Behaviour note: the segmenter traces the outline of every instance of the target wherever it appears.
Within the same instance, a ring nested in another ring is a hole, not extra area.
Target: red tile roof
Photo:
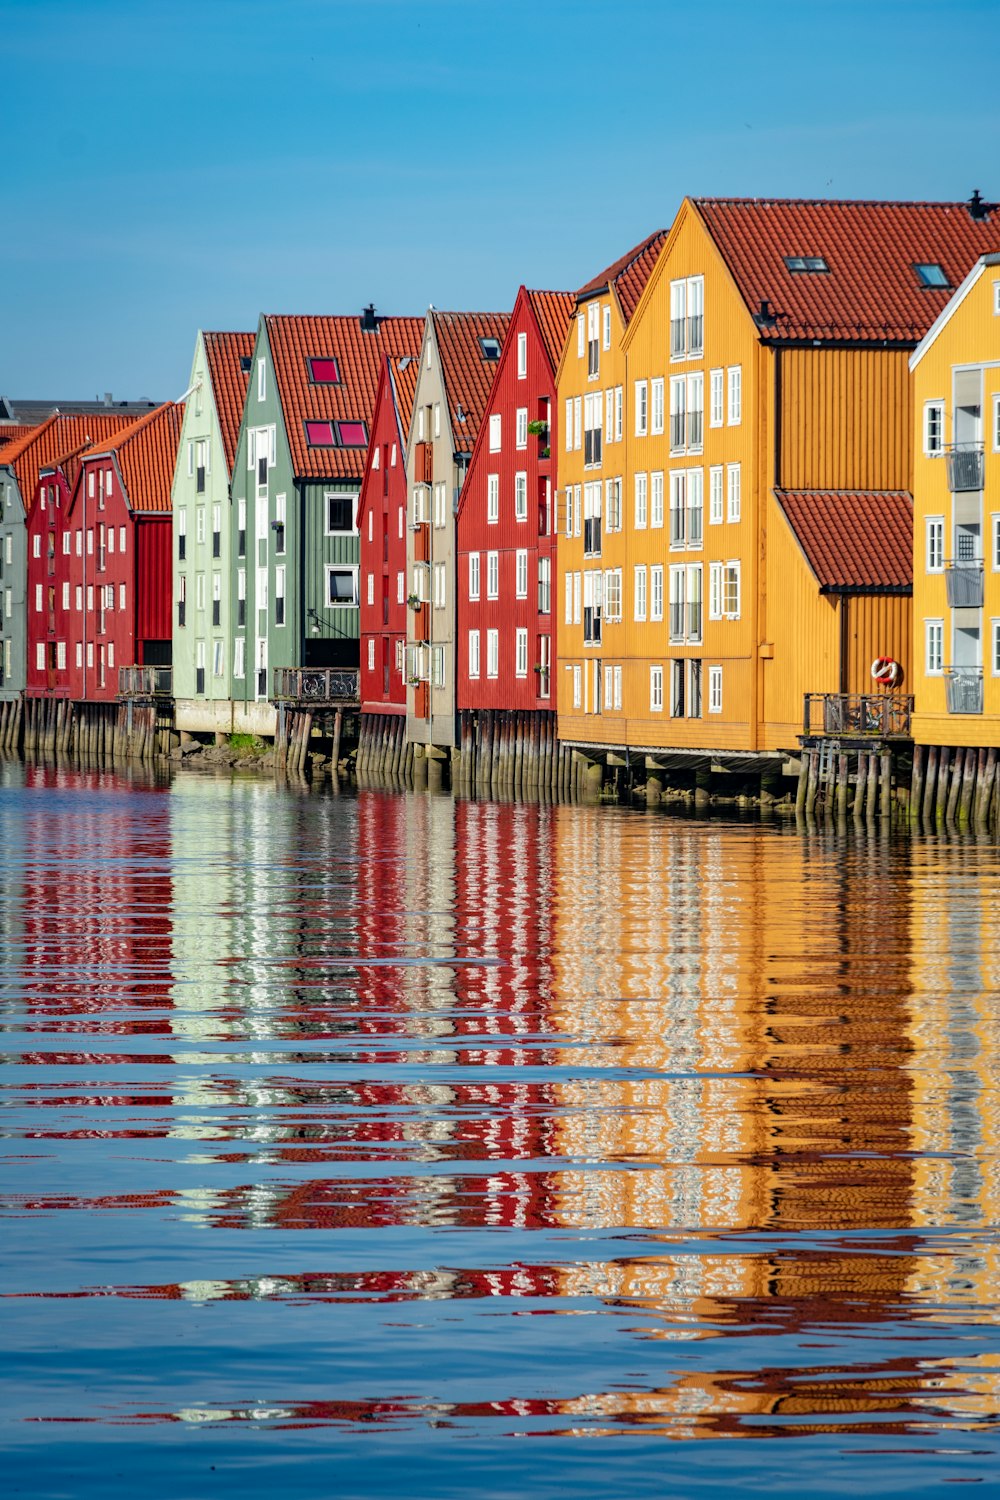
[[[579,289],[576,294],[576,301],[580,302],[595,293],[613,287],[618,297],[626,324],[630,321],[647,282],[655,265],[660,251],[667,238],[667,231],[661,229],[654,232]]]
[[[799,491],[775,490],[775,496],[821,588],[824,592],[911,592],[912,585],[913,504],[908,492],[836,491]]]
[[[407,442],[409,429],[420,366],[420,346],[419,341],[412,355],[406,355],[388,360],[402,443],[404,449]]]
[[[126,414],[90,413],[82,415],[53,415],[36,427],[21,428],[21,435],[11,440],[0,451],[0,464],[9,465],[14,469],[25,510],[29,511],[33,504],[39,475],[42,470],[53,466],[57,460],[98,440],[104,441],[134,424],[134,417]]]
[[[28,427],[14,422],[2,422],[0,426],[0,448],[13,439],[34,428],[38,424],[32,424]]]
[[[553,372],[558,367],[576,300],[574,294],[565,292],[526,290],[526,295],[534,313],[541,332],[543,341]]]
[[[818,200],[694,199],[693,204],[726,263],[751,314],[757,314],[764,300],[774,316],[761,329],[764,338],[914,344],[922,337],[980,254],[1000,248],[1000,211],[994,208],[985,218],[974,218],[965,203],[889,202]],[[950,284],[939,289],[922,287],[914,267],[918,264],[940,264]],[[790,272],[785,257],[821,257],[830,269],[825,272]]]
[[[506,313],[443,312],[433,309],[430,315],[433,320],[456,451],[471,452],[484,415],[498,361],[484,358],[480,339],[495,339],[502,346],[510,318]]]
[[[228,332],[206,331],[203,335],[209,374],[225,452],[228,470],[231,475],[249,380],[250,362],[253,354],[256,335],[251,332]],[[241,367],[241,359],[247,362],[246,372]]]
[[[342,420],[363,422],[370,433],[382,357],[419,356],[423,332],[423,319],[411,317],[380,317],[375,333],[364,331],[359,316],[265,316],[264,322],[296,477],[362,479],[367,448],[310,447],[306,440],[305,421]],[[312,384],[308,361],[316,357],[337,360],[339,379],[338,384]]]
[[[172,484],[184,412],[183,404],[170,402],[134,421],[110,441],[95,442],[84,454],[84,458],[115,454],[128,503],[133,512],[170,512]]]

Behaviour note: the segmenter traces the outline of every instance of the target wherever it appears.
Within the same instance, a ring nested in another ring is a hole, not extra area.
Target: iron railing
[[[952,445],[945,451],[948,487],[952,493],[959,492],[982,491],[984,479],[984,449],[982,443],[963,443]]]
[[[910,736],[913,705],[913,695],[890,693],[850,694],[818,694],[804,694],[803,737],[820,735],[829,736],[885,738],[889,737],[906,738]]]
[[[984,569],[982,560],[973,561],[954,561],[945,563],[946,592],[948,605],[953,608],[967,607],[982,608],[984,599]]]
[[[359,684],[360,674],[358,669],[333,668],[275,668],[273,680],[274,690],[273,697],[275,702],[343,703],[360,701]]]
[[[953,667],[945,669],[947,704],[948,712],[952,714],[981,714],[983,710],[983,672],[981,667]]]
[[[172,668],[168,666],[145,666],[131,665],[119,668],[119,683],[118,696],[122,698],[168,698],[172,696]]]

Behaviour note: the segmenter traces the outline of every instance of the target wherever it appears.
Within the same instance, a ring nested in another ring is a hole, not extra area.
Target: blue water
[[[37,1496],[604,1496],[952,1494],[956,1482],[995,1490],[1000,1469],[1000,1090],[998,847],[989,839],[796,832],[780,824],[696,821],[610,808],[455,802],[448,796],[305,791],[181,770],[174,780],[14,765],[0,769],[2,990],[0,1317],[4,1493]]]

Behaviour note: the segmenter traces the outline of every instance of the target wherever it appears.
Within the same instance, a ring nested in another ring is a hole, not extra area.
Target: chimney
[[[365,306],[361,316],[361,329],[365,332],[377,332],[379,319],[376,317],[374,303]]]
[[[990,205],[985,203],[979,190],[975,189],[972,193],[967,205],[971,218],[977,222],[988,218]]]
[[[109,391],[105,391],[103,399],[103,403],[105,407],[109,407],[113,406],[113,394]]]

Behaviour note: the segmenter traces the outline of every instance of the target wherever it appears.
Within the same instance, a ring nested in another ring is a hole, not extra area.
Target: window
[[[499,661],[499,638],[497,629],[487,629],[487,677],[494,678],[498,677]]]
[[[259,402],[263,402],[266,398],[266,364],[265,359],[259,358],[257,362],[257,398]]]
[[[327,565],[327,601],[330,606],[341,607],[355,607],[359,604],[357,584],[358,572],[357,567],[338,567]]]
[[[670,546],[683,546],[686,539],[686,500],[687,476],[685,471],[677,470],[670,472]]]
[[[119,550],[122,555],[124,555],[126,550],[126,527],[122,524],[119,528]]]
[[[653,565],[650,569],[650,579],[649,617],[652,622],[663,621],[663,565]]]
[[[647,524],[647,474],[638,472],[635,476],[635,518],[634,523],[635,529],[645,529]]]
[[[304,425],[307,445],[311,447],[335,447],[334,424],[329,421],[308,420]]]
[[[528,629],[518,627],[515,633],[515,676],[519,678],[526,678],[528,669]]]
[[[237,501],[238,523],[237,554],[240,558],[246,556],[247,510],[246,498],[242,497]]]
[[[598,570],[587,570],[583,575],[583,620],[585,645],[601,645],[602,635],[603,574]]]
[[[488,336],[484,336],[479,339],[483,357],[487,361],[494,362],[499,359],[501,351],[501,346],[500,342],[496,337]]]
[[[649,523],[651,528],[657,529],[663,527],[664,519],[664,476],[661,470],[650,475],[650,508]]]
[[[440,402],[435,402],[433,406],[433,435],[436,439],[441,433],[441,406]]]
[[[582,705],[582,672],[580,666],[574,666],[570,669],[572,674],[572,706],[578,710]]]
[[[39,535],[35,534],[32,540],[32,556],[37,559],[41,557],[41,539]]]
[[[273,528],[275,543],[275,554],[284,555],[286,548],[286,497],[283,493],[275,496],[275,520],[273,524]],[[217,556],[218,552],[212,554]]]
[[[661,712],[663,708],[663,666],[651,666],[649,670],[650,678],[650,711],[655,712]]]
[[[186,623],[186,576],[182,574],[178,578],[177,613],[177,622],[179,627],[184,627]],[[77,609],[81,608],[81,588],[77,585]]]
[[[573,398],[573,434],[574,440],[573,445],[574,449],[578,451],[582,445],[582,398],[578,396]]]
[[[703,440],[704,376],[700,373],[688,375],[686,395],[687,406],[686,445],[689,451],[701,450]]]
[[[604,350],[609,350],[611,346],[611,310],[610,305],[606,305],[603,309],[603,337],[602,342]]]
[[[307,362],[310,382],[314,384],[340,384],[340,378],[337,359],[328,357],[310,357]]]
[[[604,581],[604,618],[608,621],[620,622],[622,618],[622,572],[621,568],[606,571]]]
[[[539,614],[549,614],[551,610],[551,558],[540,557],[537,564],[538,602],[537,606]]]
[[[196,541],[198,545],[202,546],[206,543],[207,529],[206,514],[204,506],[199,506],[196,510]]]
[[[993,282],[993,312],[995,316],[1000,316],[1000,281]]]
[[[684,376],[670,378],[670,430],[669,437],[671,452],[682,452],[685,446],[686,434],[686,381]]]
[[[499,474],[488,474],[487,479],[487,522],[493,524],[498,523],[499,513]]]
[[[703,533],[703,471],[699,469],[690,469],[687,475],[687,544],[689,548],[701,548]]]
[[[622,530],[621,479],[615,478],[605,481],[605,529],[610,532],[617,532]]]
[[[602,547],[602,485],[600,480],[583,485],[583,519],[584,553],[588,555],[599,555]]]
[[[64,580],[62,587],[62,608],[68,611],[70,608],[70,583]]]
[[[405,603],[406,596],[405,579],[405,572],[399,571],[397,574],[397,602],[400,606]]]
[[[573,487],[572,495],[573,501],[573,529],[572,534],[579,537],[582,533],[582,490],[580,484]]]
[[[492,413],[489,419],[489,450],[492,452],[499,452],[501,448],[501,414],[497,413]]]
[[[914,266],[921,287],[932,289],[950,289],[950,283],[946,273],[941,265],[937,263],[919,263]]]
[[[727,465],[727,522],[739,522],[741,515],[741,467],[739,463]]]
[[[527,335],[524,331],[517,334],[517,375],[518,379],[525,379],[527,376]]]
[[[664,433],[664,381],[662,377],[652,380],[650,385],[651,397],[651,432],[656,435]]]
[[[439,481],[434,484],[433,491],[433,524],[435,529],[443,529],[447,522],[447,482]]]
[[[944,628],[943,621],[939,619],[926,619],[925,624],[925,669],[927,675],[941,675],[943,671],[943,642]]]
[[[71,547],[71,536],[69,531],[64,531],[62,539],[62,551],[64,556],[70,555]],[[114,533],[113,528],[111,528],[111,536],[113,540]],[[111,549],[113,552],[113,545]]]
[[[582,621],[582,574],[578,571],[572,575],[573,585],[573,610],[572,623],[579,625]]]
[[[701,276],[671,281],[670,306],[670,353],[672,358],[698,357],[703,353],[704,311],[704,282]]]
[[[810,273],[827,273],[829,268],[825,259],[819,256],[790,256],[784,258],[787,269],[793,274]]]
[[[740,615],[740,561],[732,561],[723,564],[722,589],[722,596],[723,613],[726,619],[737,619]]]
[[[612,388],[608,388],[604,393],[604,406],[605,418],[604,441],[605,447],[614,441],[614,393]]]
[[[527,473],[518,471],[515,475],[515,520],[520,521],[527,521]]]
[[[584,444],[585,466],[599,466],[602,458],[603,392],[595,392],[587,395],[584,399]]]
[[[447,564],[443,562],[434,562],[433,567],[433,604],[435,609],[445,609],[447,602]]]
[[[723,466],[714,466],[709,470],[710,489],[709,524],[721,524],[724,518],[723,497]]]
[[[487,599],[497,599],[499,595],[499,552],[490,550],[487,554]]]
[[[195,575],[196,593],[196,609],[200,611],[204,611],[206,604],[206,583],[204,573],[199,573]],[[91,607],[88,601],[88,608]]]
[[[644,436],[647,432],[647,381],[635,381],[635,436]]]
[[[221,557],[221,538],[222,514],[221,505],[215,504],[212,509],[212,556],[217,559]]]
[[[708,667],[708,707],[710,713],[722,713],[722,667],[717,665]]]
[[[714,369],[710,371],[709,422],[710,427],[716,428],[723,426],[723,405],[724,371],[720,369]]]
[[[742,366],[734,366],[727,369],[727,389],[728,393],[727,410],[727,425],[740,425],[741,421],[742,401]]]
[[[992,674],[996,676],[1000,675],[1000,619],[992,619],[991,624],[991,648]]]
[[[330,492],[325,495],[326,505],[327,535],[353,535],[355,531],[356,506],[358,498],[357,493],[340,493]],[[284,545],[276,550],[284,551]],[[282,534],[284,528],[282,519]]]
[[[468,631],[468,674],[470,678],[478,679],[480,672],[480,633],[478,629]]]
[[[588,366],[588,379],[595,379],[599,373],[600,305],[592,302],[587,309],[587,344]]]
[[[994,394],[992,398],[992,446],[994,452],[1000,452],[1000,394]]]
[[[927,517],[925,525],[926,547],[926,572],[931,573],[939,573],[943,571],[944,565],[944,517]]]
[[[623,387],[619,385],[615,387],[614,395],[615,409],[614,436],[614,441],[621,442],[623,433]]]
[[[528,595],[528,553],[526,549],[517,549],[516,554],[515,583],[515,597],[519,599],[526,599]]]
[[[944,425],[945,405],[943,401],[937,400],[925,403],[924,410],[923,443],[924,453],[929,456],[937,456],[944,452]]]
[[[469,600],[478,600],[480,596],[480,553],[469,553]]]
[[[221,602],[222,576],[220,572],[214,572],[212,583],[212,622],[214,627],[219,627],[221,623]],[[283,593],[284,568],[276,570],[281,576],[281,593]],[[282,618],[278,623],[284,623]]]
[[[565,451],[569,452],[573,450],[573,398],[567,398],[565,404]]]
[[[515,435],[515,445],[518,450],[527,448],[528,426],[528,412],[526,407],[516,408]]]
[[[119,583],[119,608],[123,611],[126,607],[126,587],[125,583]]]
[[[225,642],[218,638],[213,640],[213,676],[220,679],[224,674],[225,648]],[[112,665],[110,654],[111,649],[109,645],[109,665]]]
[[[345,448],[354,447],[361,448],[367,446],[367,428],[364,421],[354,420],[342,420],[335,424],[336,433],[338,446]]]
[[[634,571],[634,620],[639,621],[646,621],[646,589],[647,575],[645,566],[635,566]]]
[[[238,627],[245,627],[246,621],[246,569],[240,568],[237,574],[237,614],[236,623]]]

